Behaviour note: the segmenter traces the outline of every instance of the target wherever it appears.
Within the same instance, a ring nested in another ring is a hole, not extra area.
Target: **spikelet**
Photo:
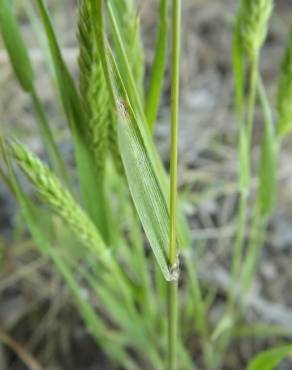
[[[79,240],[87,247],[98,253],[102,256],[105,255],[105,246],[94,225],[86,214],[74,200],[70,193],[63,186],[57,177],[32,153],[23,145],[15,141],[11,141],[10,144],[12,155],[19,167],[24,173],[28,177],[29,181],[33,184],[41,198],[51,209],[55,213],[64,221]]]
[[[237,30],[243,46],[245,52],[249,58],[252,58],[258,54],[266,38],[268,29],[268,24],[273,8],[273,0],[241,0],[241,1],[237,17]]]
[[[280,135],[284,135],[288,133],[292,128],[292,27],[289,34],[287,47],[284,54],[281,66],[281,70],[279,79],[277,99],[278,121],[277,130]]]
[[[110,101],[108,92],[97,45],[92,27],[90,13],[89,2],[86,0],[82,0],[79,5],[78,22],[78,38],[80,50],[79,59],[80,83],[80,88],[88,123],[88,138],[94,157],[98,173],[99,174],[103,172],[108,151],[108,131],[111,118],[110,109]]]

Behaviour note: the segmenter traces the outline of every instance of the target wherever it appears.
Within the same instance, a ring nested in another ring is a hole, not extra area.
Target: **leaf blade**
[[[83,202],[86,210],[101,232],[104,232],[101,220],[103,219],[100,213],[100,208],[96,206],[96,190],[97,192],[96,173],[93,159],[86,137],[85,127],[86,128],[84,112],[82,106],[81,100],[75,84],[63,59],[61,53],[49,16],[47,9],[43,0],[36,0],[41,18],[46,34],[55,70],[58,87],[64,111],[68,120],[71,129],[74,146],[81,192]]]
[[[278,365],[288,356],[292,354],[292,345],[287,345],[289,346],[283,346],[268,350],[261,353],[254,358],[250,363],[247,368],[247,370],[273,370]]]

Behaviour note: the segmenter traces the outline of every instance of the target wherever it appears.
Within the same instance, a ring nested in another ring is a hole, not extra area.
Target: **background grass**
[[[234,11],[228,2],[223,9],[221,2],[211,6],[190,3],[184,12],[187,13],[194,9],[198,22],[191,19],[188,29],[196,28],[195,33],[189,32],[184,40],[185,48],[183,60],[183,122],[181,134],[182,152],[180,185],[183,191],[184,204],[192,226],[194,239],[197,245],[194,260],[198,261],[207,304],[211,307],[210,319],[211,326],[220,321],[226,291],[228,287],[229,275],[228,271],[230,251],[234,233],[237,201],[236,168],[236,135],[233,115],[230,70],[230,57],[231,17]],[[285,241],[289,233],[289,200],[289,180],[284,181],[285,186],[281,185],[280,200],[280,207],[272,222],[268,246],[263,257],[258,282],[260,291],[268,302],[266,312],[273,311],[272,301],[284,303],[280,311],[265,318],[274,322],[287,325],[289,321],[288,307],[290,298],[281,296],[281,291],[285,290],[285,284],[289,285],[289,279],[283,270],[290,271],[287,257],[289,241]],[[280,63],[273,57],[282,54],[274,50],[283,49],[288,28],[281,14],[287,16],[288,10],[279,6],[277,10],[281,16],[274,16],[270,38],[275,37],[264,50],[263,63],[263,71],[270,99],[274,100],[275,82]],[[187,298],[199,293],[194,279],[189,287],[183,275],[183,309],[186,320],[182,325],[183,336],[188,338],[188,347],[200,363],[200,352],[197,339],[193,333],[194,325],[190,325],[200,310],[195,300]],[[54,122],[60,123],[57,136],[62,142],[62,152],[67,146],[66,155],[69,162],[73,156],[67,132],[63,127],[64,118],[56,102],[49,97],[46,109]],[[160,112],[161,125],[157,126],[157,138],[159,146],[166,163],[169,161],[165,143],[168,128],[162,123],[168,120],[168,115],[162,108]],[[32,257],[32,267],[25,270],[30,278],[39,276],[46,261],[45,257],[39,261],[39,257]],[[19,121],[22,132],[26,122],[32,120],[31,110],[20,115],[13,106],[13,115],[7,118],[6,122]],[[250,358],[252,352],[265,345],[266,341],[253,341],[248,339],[238,342],[249,347],[243,357]],[[278,174],[281,179],[289,179],[289,161],[286,159],[290,151],[285,149]],[[66,33],[61,30],[66,28],[66,23],[60,15],[60,40],[63,45],[74,46],[72,36],[65,38]],[[22,249],[22,234],[23,224],[20,220],[15,237],[21,245],[21,258],[31,259],[30,252],[26,255],[26,248]],[[257,114],[255,157],[257,157],[257,146],[260,140],[262,116]],[[22,136],[35,149],[42,154],[39,143],[33,136],[26,133]],[[239,365],[232,365],[234,353],[238,354],[237,350],[231,348],[226,359],[226,368]],[[54,317],[64,309],[62,304],[52,303]],[[166,81],[162,107],[168,102],[168,85]],[[265,306],[261,301],[262,297],[254,303],[256,308],[250,312],[258,312],[259,308]],[[30,102],[24,96],[12,100],[18,102],[24,99],[26,106],[30,107]],[[147,28],[147,9],[143,6],[142,12]],[[256,190],[257,184],[256,179],[252,179],[251,188]],[[57,26],[59,10],[52,7],[52,12],[56,14]],[[24,335],[20,326],[16,326],[19,337]],[[62,287],[63,283],[55,272],[53,279],[60,279],[58,284]],[[216,20],[211,28],[208,35],[208,27],[212,19]],[[45,95],[47,89],[40,88],[41,93]],[[74,70],[74,59],[69,69]],[[149,24],[156,19],[151,15]],[[115,189],[119,186],[114,183],[110,185]],[[31,251],[30,241],[25,243]],[[146,44],[150,43],[145,32]],[[277,260],[278,264],[272,263],[270,259]],[[188,45],[196,45],[192,54],[192,48]],[[120,257],[126,261],[128,257],[124,255]],[[225,31],[218,33],[216,27]],[[186,251],[187,260],[191,251]],[[163,287],[159,295],[163,298]],[[53,329],[48,328],[45,336]],[[126,228],[131,229],[131,225],[126,224]],[[13,298],[20,296],[14,292]],[[117,315],[121,315],[123,311],[117,311]],[[60,290],[68,292],[67,287]],[[35,310],[31,316],[33,322]],[[42,86],[49,86],[46,81]],[[77,248],[76,255],[80,253]],[[263,308],[259,311],[261,316]],[[42,348],[47,348],[45,343]],[[198,329],[204,331],[203,327]]]

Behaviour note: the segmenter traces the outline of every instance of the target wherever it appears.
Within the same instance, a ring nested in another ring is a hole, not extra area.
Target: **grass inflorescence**
[[[237,25],[241,40],[244,50],[248,56],[252,58],[259,52],[265,41],[267,35],[268,27],[268,22],[271,16],[273,8],[273,0],[241,0],[239,9],[237,17]]]

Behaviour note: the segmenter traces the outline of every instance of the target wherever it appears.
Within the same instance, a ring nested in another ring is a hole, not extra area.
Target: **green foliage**
[[[283,136],[290,132],[292,127],[292,28],[289,34],[287,47],[285,51],[281,65],[281,69],[280,74],[278,88],[277,100],[278,120],[277,127],[277,131],[280,136]]]
[[[17,78],[23,90],[31,95],[34,106],[39,118],[39,123],[43,142],[48,154],[50,162],[56,171],[64,180],[68,185],[69,182],[66,168],[60,154],[39,98],[34,86],[35,76],[32,64],[18,24],[12,11],[11,4],[9,4],[7,0],[1,0],[0,7],[0,28],[3,39],[9,55],[10,60]]]
[[[248,370],[273,370],[286,358],[290,356],[291,356],[292,351],[292,347],[290,346],[281,346],[283,347],[278,347],[261,353],[252,360],[249,365],[247,369]]]
[[[148,123],[151,130],[153,130],[156,122],[158,110],[162,89],[163,84],[167,58],[168,30],[168,0],[160,0],[159,23],[157,33],[155,52],[151,73],[149,85],[147,92],[146,103],[145,109]]]
[[[167,205],[158,182],[154,173],[153,168],[139,136],[133,127],[134,121],[133,113],[128,108],[126,112],[121,112],[122,121],[119,125],[119,139],[122,150],[122,156],[130,189],[136,208],[153,251],[166,279],[170,282],[173,278],[168,266],[168,259],[167,254],[169,243],[169,215]]]
[[[61,53],[46,7],[43,0],[37,0],[37,4],[42,22],[46,31],[47,39],[53,62],[59,91],[64,111],[66,115],[70,129],[71,129],[74,146],[78,172],[78,179],[80,183],[80,190],[85,209],[103,234],[106,233],[103,223],[104,218],[98,207],[95,207],[96,191],[96,176],[94,160],[91,154],[90,144],[88,142],[88,136],[86,130],[86,118],[79,93],[63,59]]]
[[[61,161],[59,152],[49,128],[44,110],[34,88],[33,68],[15,18],[7,1],[0,0],[0,21],[1,31],[16,75],[23,89],[30,93],[43,129],[42,134],[50,158],[57,158],[52,169],[43,163],[27,148],[15,140],[6,140],[0,135],[0,176],[17,200],[36,245],[42,253],[50,257],[72,291],[78,308],[88,328],[100,347],[117,365],[130,370],[145,368],[158,370],[182,368],[188,370],[196,369],[192,344],[195,334],[205,368],[212,369],[219,368],[245,309],[245,304],[265,239],[267,226],[276,204],[279,137],[290,130],[291,39],[283,60],[278,95],[278,137],[275,133],[273,116],[259,69],[260,50],[265,40],[273,2],[266,0],[242,0],[234,27],[232,51],[238,125],[238,146],[239,168],[238,178],[239,210],[232,265],[232,282],[226,310],[214,326],[209,323],[210,294],[205,295],[197,271],[198,262],[193,252],[189,229],[176,195],[177,171],[177,135],[179,111],[179,67],[180,1],[174,1],[173,16],[172,139],[171,182],[168,178],[152,136],[152,130],[156,121],[166,63],[168,34],[168,0],[161,0],[156,45],[148,92],[144,91],[144,56],[136,0],[83,0],[78,4],[79,87],[74,81],[65,62],[44,0],[36,0],[41,23],[44,28],[57,89],[71,134],[77,168],[70,168],[71,178],[64,176],[67,169]],[[258,102],[263,115],[263,127],[258,169],[252,164],[254,113]],[[269,370],[268,363],[274,366],[291,351],[287,346],[261,355],[253,361],[248,369]],[[21,186],[18,168],[24,173],[41,200],[40,204],[35,202]],[[181,249],[183,256],[182,273],[183,277],[182,292],[177,291],[178,280],[177,249]],[[250,198],[253,176],[260,183],[255,193],[255,200]],[[169,317],[169,363],[167,366],[167,313]],[[176,327],[178,300],[182,302],[179,313],[180,331]],[[63,227],[55,229],[55,219],[61,219]],[[249,209],[254,216],[250,225],[247,216]],[[42,204],[50,208],[45,218]],[[148,243],[154,253],[147,253]],[[84,289],[89,297],[84,299]]]
[[[260,206],[263,218],[264,217],[270,216],[274,208],[276,202],[277,184],[277,164],[278,160],[277,149],[277,143],[274,128],[270,123],[266,121],[265,124],[261,148],[260,167],[259,172],[260,182],[260,186],[259,190],[260,194]]]
[[[143,97],[144,85],[144,51],[141,37],[140,32],[139,22],[139,18],[135,4],[135,0],[114,0],[110,2],[117,21],[117,26],[120,32],[122,41],[124,45],[133,75],[141,98]],[[114,44],[118,41],[114,38]]]
[[[250,149],[247,134],[245,127],[242,124],[239,129],[240,130],[239,137],[239,160],[240,164],[239,171],[239,178],[240,188],[242,192],[247,193],[250,185],[250,172],[249,151]]]
[[[34,83],[34,73],[30,58],[19,28],[18,24],[12,12],[11,6],[12,6],[9,0],[1,0],[0,5],[0,26],[2,35],[4,42],[10,57],[10,59],[19,82],[24,90],[29,92],[32,91]]]

